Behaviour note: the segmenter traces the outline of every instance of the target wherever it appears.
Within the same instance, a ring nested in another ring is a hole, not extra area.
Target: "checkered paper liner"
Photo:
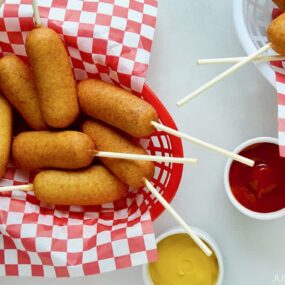
[[[153,231],[152,222],[163,210],[162,205],[144,188],[137,191],[130,191],[127,197],[116,202],[97,206],[82,207],[78,206],[55,206],[39,202],[32,192],[17,191],[0,193],[0,276],[27,276],[50,277],[73,277],[91,275],[152,262],[157,259],[157,254],[155,238]],[[169,201],[173,198],[178,187],[182,172],[182,165],[167,163],[155,163],[155,174],[151,181],[159,192]],[[176,156],[183,156],[181,141],[168,135],[164,132],[158,131],[149,138],[141,139],[140,144],[144,146],[151,155]],[[8,167],[5,177],[0,182],[0,186],[17,185],[32,183],[35,173],[26,172],[15,168],[11,161]],[[168,123],[174,128],[176,126],[163,107],[157,109],[162,123]],[[157,98],[152,98],[151,93],[145,92],[147,101],[151,101],[156,108],[160,103]]]
[[[5,193],[1,195],[0,206],[0,276],[34,276],[57,277],[72,277],[100,273],[154,261],[157,256],[155,240],[150,215],[143,200],[143,195],[130,192],[126,199],[110,204],[95,207],[63,206],[53,206],[40,203],[33,194],[19,191]],[[16,185],[33,181],[33,174],[16,169],[10,164],[4,180],[1,181],[1,185]]]
[[[278,62],[272,62],[271,65],[275,71],[276,83],[277,94],[278,110],[278,128],[279,144],[279,148],[280,156],[285,157],[285,74],[278,71],[276,70],[281,69],[284,71],[285,66],[283,61],[281,62],[282,61]]]
[[[145,80],[155,28],[157,12],[157,0],[49,0],[38,0],[38,3],[42,24],[51,28],[60,34],[66,45],[73,65],[75,78],[79,80],[89,77],[95,77],[102,80],[119,85],[127,89],[141,93]],[[24,43],[27,34],[34,26],[33,12],[31,4],[32,0],[6,0],[0,12],[0,56],[7,53],[14,53],[26,61],[26,54]]]
[[[278,110],[278,124],[279,144],[279,148],[280,156],[285,157],[285,61],[274,61],[270,63],[270,64],[273,69],[275,73],[276,83],[277,94]],[[281,14],[282,12],[278,9],[274,8],[272,13],[272,17],[275,18]]]
[[[0,276],[74,277],[96,274],[155,261],[157,257],[155,238],[153,232],[152,223],[164,210],[162,205],[145,189],[140,189],[136,192],[129,191],[128,197],[117,202],[98,206],[81,207],[75,206],[53,206],[40,203],[32,192],[13,191],[0,194]],[[174,121],[161,103],[144,83],[144,77],[147,70],[156,17],[157,2],[153,0],[136,1],[132,0],[73,1],[55,0],[38,0],[42,22],[58,32],[67,46],[76,79],[98,78],[133,91],[154,106],[162,123],[176,129]],[[28,31],[34,27],[32,15],[31,0],[7,0],[0,11],[0,57],[8,53],[14,53],[27,62],[25,50],[23,44]],[[166,163],[155,163],[155,174],[151,182],[167,201],[171,201],[177,191],[182,173],[182,165]],[[148,137],[139,141],[152,155],[183,156],[182,144],[180,139],[159,131]],[[0,180],[0,185],[14,185],[25,184],[33,181],[34,173],[25,172],[15,168],[11,162],[4,179]]]
[[[151,262],[157,259],[156,246],[151,217],[155,218],[162,212],[161,205],[144,188],[136,192],[130,191],[126,199],[100,206],[81,207],[77,206],[53,206],[40,203],[31,191],[27,193],[18,191],[2,193],[0,199],[0,276],[22,276],[67,277],[90,275]],[[168,113],[144,86],[145,74],[147,69],[156,20],[157,1],[153,0],[136,1],[132,0],[73,1],[55,0],[39,0],[39,7],[42,23],[57,31],[65,42],[70,56],[75,78],[79,80],[86,78],[98,78],[136,92],[142,92],[142,96],[157,108],[161,120],[166,123],[174,124]],[[23,0],[7,0],[0,10],[0,57],[8,53],[14,53],[27,62],[24,43],[27,32],[34,27],[31,1]],[[156,164],[155,174],[152,181],[159,191],[169,200],[175,195],[180,179],[182,169],[170,164]],[[181,142],[174,140],[162,132],[158,132],[151,137],[141,141],[151,154],[174,155],[182,155]],[[16,169],[11,162],[4,179],[0,180],[0,185],[14,185],[25,184],[33,181],[34,174]],[[175,149],[172,144],[178,145]]]

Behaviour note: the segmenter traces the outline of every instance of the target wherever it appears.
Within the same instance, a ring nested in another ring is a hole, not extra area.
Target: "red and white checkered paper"
[[[96,77],[108,82],[117,84],[132,91],[141,92],[145,81],[145,77],[149,62],[150,54],[155,28],[157,12],[157,0],[58,0],[39,0],[38,2],[42,23],[58,32],[62,37],[69,52],[74,70],[75,78],[79,80],[89,77]],[[30,0],[6,0],[0,12],[0,39],[1,43],[0,54],[13,53],[26,60],[26,54],[24,43],[27,34],[34,26],[33,12]]]
[[[155,237],[153,233],[152,222],[142,194],[130,192],[127,198],[116,202],[99,206],[82,207],[78,206],[59,206],[49,205],[39,202],[32,192],[13,191],[0,194],[0,276],[27,276],[62,277],[72,277],[96,274],[142,264],[156,260],[157,256]],[[25,184],[33,181],[34,174],[16,169],[10,164],[4,179],[0,181],[0,185],[14,185]]]
[[[270,64],[273,69],[275,73],[276,83],[277,94],[278,110],[278,123],[279,143],[279,148],[280,156],[285,157],[285,62],[283,61],[274,61],[270,63]],[[274,19],[275,18],[283,12],[278,9],[273,9],[272,15]]]
[[[271,62],[271,66],[272,66],[275,72],[276,80],[277,97],[278,107],[278,124],[279,148],[280,156],[285,157],[285,67],[284,62],[280,61],[281,62]],[[281,72],[279,71],[282,70]]]
[[[153,199],[147,192],[141,190],[136,193],[130,191],[127,198],[114,203],[91,207],[67,206],[54,206],[41,203],[37,200],[32,192],[13,191],[0,194],[0,276],[22,276],[67,277],[83,276],[105,272],[155,261],[157,257],[156,245],[148,206]],[[38,0],[42,22],[59,33],[67,46],[76,79],[80,80],[88,77],[101,79],[116,84],[133,91],[141,92],[144,83],[156,21],[157,0],[99,0],[95,1],[63,0]],[[0,11],[0,57],[8,53],[12,53],[27,61],[24,43],[27,32],[34,27],[31,0],[6,0]],[[0,180],[0,186],[24,184],[33,181],[34,174],[15,169],[11,163],[4,179]],[[169,181],[171,165],[166,169],[157,165],[153,182],[162,191]],[[169,145],[167,137],[162,134],[142,142],[154,155],[156,151],[170,152],[171,150],[160,145],[156,146],[154,139],[161,138]]]

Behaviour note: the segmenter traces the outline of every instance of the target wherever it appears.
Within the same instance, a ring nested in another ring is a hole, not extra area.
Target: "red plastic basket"
[[[98,206],[81,207],[77,206],[54,206],[39,202],[32,192],[13,191],[0,194],[0,246],[0,275],[16,276],[70,277],[96,274],[155,261],[157,257],[155,240],[151,219],[155,221],[165,208],[144,188],[137,191],[129,191],[128,196],[116,202]],[[153,0],[139,1],[102,1],[90,2],[78,10],[83,1],[46,1],[39,1],[41,17],[44,24],[57,31],[64,41],[69,53],[76,80],[81,80],[87,77],[101,79],[125,87],[129,90],[141,90],[145,78],[156,19],[157,2]],[[20,0],[21,5],[12,3],[6,6],[0,28],[3,38],[0,42],[0,57],[7,53],[14,53],[27,62],[24,44],[25,36],[34,26],[30,1]],[[167,201],[171,202],[178,189],[182,174],[183,166],[179,164],[163,163],[155,163],[155,174],[151,182]],[[181,140],[158,130],[148,138],[141,139],[141,144],[153,155],[161,155],[183,157],[183,152]],[[160,123],[176,129],[174,121],[163,105],[148,86],[144,85],[141,97],[154,106],[158,113]],[[4,180],[0,181],[1,185],[18,185],[33,181],[34,174],[16,168],[10,163]],[[132,48],[126,45],[130,31],[139,39],[138,46]],[[129,10],[134,10],[141,15],[141,22],[128,20]],[[82,18],[88,21],[90,13],[96,14],[96,23],[86,25],[77,21]],[[120,24],[128,23],[124,32],[111,26],[119,20]],[[110,33],[108,38],[93,38],[94,30],[98,35],[102,29],[104,37],[110,27]],[[116,41],[115,47],[122,47],[122,54],[117,56],[117,49],[107,49]],[[108,14],[109,5],[113,5],[113,15]],[[96,7],[91,12],[89,5]],[[57,20],[59,16],[63,17],[62,21]],[[125,7],[127,2],[131,3],[129,7]],[[114,16],[116,21],[110,20]]]
[[[154,185],[168,202],[171,202],[177,192],[181,179],[183,168],[183,164],[174,164],[156,163],[155,174],[157,178],[153,178],[151,181]],[[170,135],[162,131],[157,131],[150,136],[150,142],[147,150],[153,155],[157,154],[160,155],[165,155],[179,157],[183,157],[183,149],[181,139]],[[167,110],[151,89],[151,88],[145,85],[142,94],[142,98],[151,104],[157,110],[159,117],[159,121],[163,124],[173,129],[177,130],[176,124]],[[149,209],[153,220],[156,220],[164,210],[164,207],[149,193],[144,192],[144,195],[148,203]]]
[[[163,163],[155,162],[155,172],[154,176],[151,180],[154,186],[163,196],[168,202],[171,202],[177,192],[181,179],[183,168],[183,164]],[[183,157],[183,149],[181,139],[170,135],[162,131],[156,131],[150,136],[139,140],[139,143],[144,146],[151,155]],[[151,104],[157,111],[160,123],[177,130],[175,123],[171,116],[164,106],[151,89],[146,85],[144,85],[143,91],[140,97]],[[34,178],[35,173],[23,171],[19,169],[16,169],[11,163],[2,183],[6,184],[4,180],[12,181],[13,185],[24,184],[28,182],[32,183]],[[156,198],[145,187],[138,190],[137,194],[142,194],[147,207],[151,214],[152,220],[157,219],[160,214],[164,211],[164,208]],[[39,203],[32,194],[27,194],[25,202],[34,204],[43,208],[46,206],[42,203]],[[121,209],[126,203],[121,201],[115,202],[113,207],[114,211]],[[105,209],[97,206],[92,207],[88,207],[88,211],[101,212],[105,213]],[[55,206],[55,209],[67,211],[69,210],[69,206]],[[15,127],[21,129],[21,120],[16,120]],[[136,192],[131,191],[127,198],[134,198]],[[112,207],[108,206],[109,215]],[[12,198],[11,203],[16,201]],[[144,206],[142,211],[144,211],[145,207]],[[10,185],[11,181],[7,184]]]
[[[3,247],[0,251],[0,269],[4,270],[6,276],[34,276],[57,277],[69,277],[95,274],[154,261],[157,257],[151,219],[155,220],[164,210],[163,206],[143,187],[138,192],[130,191],[127,197],[115,202],[99,206],[88,206],[84,207],[72,206],[48,205],[37,200],[33,193],[17,191],[0,193],[0,243],[3,242]],[[160,163],[155,163],[155,174],[151,181],[167,201],[171,202],[178,189],[181,178],[183,168],[182,164]],[[149,137],[139,140],[152,155],[183,156],[182,141],[161,131],[157,131]],[[163,105],[149,87],[145,85],[141,97],[153,105],[158,113],[160,122],[172,128],[176,129],[175,123]],[[10,164],[4,179],[0,181],[2,185],[19,185],[33,182],[34,173],[22,171]],[[120,256],[113,256],[113,249],[120,246],[115,243],[122,243],[124,255]],[[26,271],[19,271],[23,261],[26,266]],[[104,261],[107,257],[112,266],[104,265]],[[82,258],[86,253],[89,258],[87,264]],[[37,259],[38,266],[32,266],[32,259]],[[89,254],[97,250],[98,258]],[[6,260],[13,259],[13,265],[7,264]],[[79,245],[79,250],[73,243],[74,239]],[[62,237],[62,230],[67,231]],[[46,271],[48,265],[50,270]]]

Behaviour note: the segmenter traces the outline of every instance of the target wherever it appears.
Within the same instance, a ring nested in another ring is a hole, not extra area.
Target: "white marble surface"
[[[231,56],[240,56],[244,54],[234,30],[232,15],[232,5],[230,0],[187,1],[160,0],[160,4],[157,30],[148,78],[148,82],[170,111],[181,130],[200,138],[232,150],[243,141],[256,136],[277,136],[276,115],[276,97],[273,89],[251,64],[197,98],[185,107],[179,109],[174,105],[177,100],[224,69],[226,66],[196,66],[195,60],[199,58]],[[188,223],[199,227],[209,232],[216,240],[221,248],[225,265],[225,273],[224,284],[239,285],[271,285],[275,274],[285,274],[285,219],[267,222],[251,220],[236,211],[227,199],[223,184],[223,172],[226,161],[224,157],[185,142],[185,154],[200,158],[200,163],[195,167],[186,166],[180,189],[172,204]],[[137,267],[97,276],[70,280],[52,280],[55,285],[99,284],[130,285],[142,285],[141,268]],[[40,284],[47,285],[52,281],[43,279],[0,278],[0,285]],[[164,213],[154,225],[157,235],[176,224],[168,214]]]

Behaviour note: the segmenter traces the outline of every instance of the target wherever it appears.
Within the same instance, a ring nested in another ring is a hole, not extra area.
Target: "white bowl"
[[[285,215],[285,208],[274,212],[266,213],[261,213],[250,210],[245,207],[236,199],[231,190],[229,180],[229,173],[231,165],[233,161],[232,159],[228,159],[225,169],[224,174],[224,183],[227,195],[229,199],[236,209],[238,210],[245,215],[249,216],[248,217],[260,220],[271,220],[279,218]],[[259,137],[257,138],[251,139],[247,141],[246,141],[237,147],[234,151],[234,153],[240,153],[242,150],[251,145],[259,143],[271,143],[279,145],[278,144],[278,140],[277,138],[265,137]]]
[[[271,15],[274,5],[271,0],[233,0],[233,14],[235,26],[237,34],[242,46],[246,53],[248,55],[256,51],[260,48],[264,46],[268,41],[266,33],[267,26],[271,23]],[[270,82],[274,88],[276,84],[274,72],[268,63],[255,63],[255,65],[264,77]],[[275,54],[271,50],[269,54]]]
[[[220,250],[215,241],[209,234],[204,231],[200,229],[195,227],[191,227],[196,234],[206,242],[207,242],[212,249],[215,253],[217,258],[219,268],[219,272],[218,279],[216,285],[221,285],[223,280],[224,272],[224,267],[222,257]],[[175,227],[162,234],[156,239],[157,243],[169,236],[182,233],[186,233],[185,232],[182,228],[176,227]],[[154,284],[151,279],[148,268],[148,264],[144,265],[143,264],[142,271],[144,283],[146,285],[154,285]]]

